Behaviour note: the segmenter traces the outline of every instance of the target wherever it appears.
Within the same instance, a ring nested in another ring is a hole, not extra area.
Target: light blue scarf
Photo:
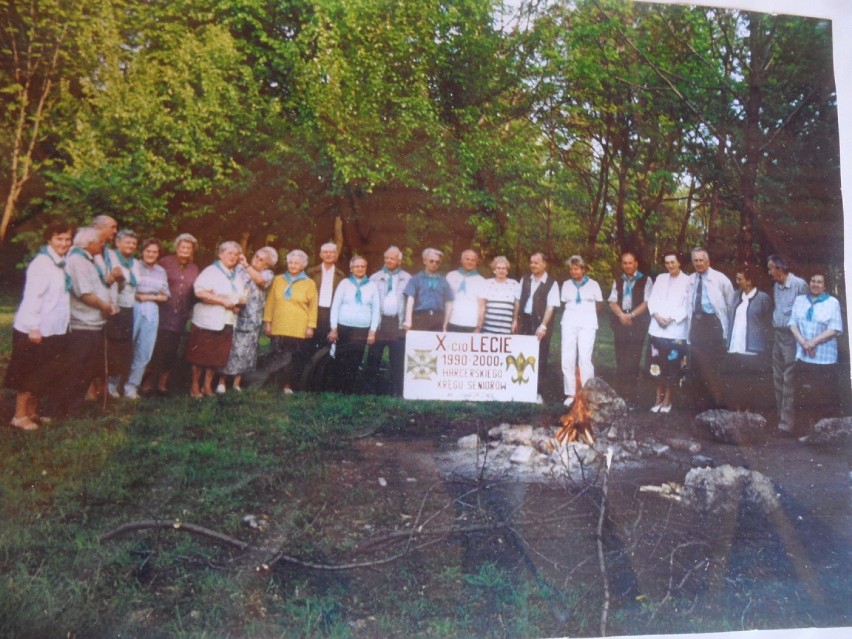
[[[283,299],[286,300],[290,300],[292,297],[292,288],[295,283],[299,281],[308,279],[307,275],[302,270],[296,277],[291,276],[289,272],[285,272],[282,276],[288,284],[288,285],[284,292]]]
[[[584,276],[582,280],[578,283],[572,277],[571,281],[577,289],[577,293],[575,301],[576,304],[580,304],[582,302],[580,289],[589,281],[589,276]]]

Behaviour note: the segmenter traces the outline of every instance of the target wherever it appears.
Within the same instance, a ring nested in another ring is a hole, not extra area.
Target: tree
[[[63,107],[73,108],[70,101],[80,78],[94,65],[98,43],[111,31],[112,3],[107,0],[83,3],[70,3],[59,0],[0,0],[0,146],[4,159],[0,172],[0,184],[4,185],[4,203],[0,226],[0,243],[4,242],[25,188],[34,175],[54,160],[50,147],[61,122],[53,122]]]

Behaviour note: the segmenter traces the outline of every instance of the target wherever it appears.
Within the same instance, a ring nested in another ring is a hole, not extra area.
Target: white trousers
[[[561,350],[562,370],[564,378],[564,391],[566,396],[572,397],[576,395],[576,368],[579,364],[581,384],[583,385],[594,376],[594,367],[592,361],[592,356],[597,329],[593,328],[572,326],[562,323],[561,328]]]

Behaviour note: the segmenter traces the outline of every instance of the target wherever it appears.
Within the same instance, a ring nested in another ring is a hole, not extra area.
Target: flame
[[[565,443],[583,441],[589,445],[594,445],[595,441],[593,436],[590,419],[591,413],[583,397],[582,390],[576,397],[575,401],[568,413],[559,418],[562,425],[560,430],[556,433],[555,438],[560,443]]]

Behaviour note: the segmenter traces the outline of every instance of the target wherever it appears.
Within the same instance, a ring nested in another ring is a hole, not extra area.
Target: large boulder
[[[596,433],[622,419],[627,415],[628,410],[626,402],[601,378],[596,377],[587,381],[583,388],[578,392],[577,399],[585,404],[590,415],[589,420]]]
[[[694,418],[694,422],[698,427],[708,431],[714,439],[722,443],[735,444],[744,444],[761,442],[767,438],[767,421],[762,415],[746,412],[736,412],[718,409],[701,412]]]
[[[703,513],[712,514],[735,513],[742,505],[759,507],[766,512],[772,512],[780,506],[778,495],[774,485],[770,479],[758,472],[739,467],[734,467],[726,464],[716,468],[693,468],[686,475],[681,496],[684,504]]]
[[[852,415],[847,417],[827,418],[821,420],[816,423],[813,428],[811,434],[801,438],[801,441],[810,444],[828,445],[837,446],[852,446]]]

